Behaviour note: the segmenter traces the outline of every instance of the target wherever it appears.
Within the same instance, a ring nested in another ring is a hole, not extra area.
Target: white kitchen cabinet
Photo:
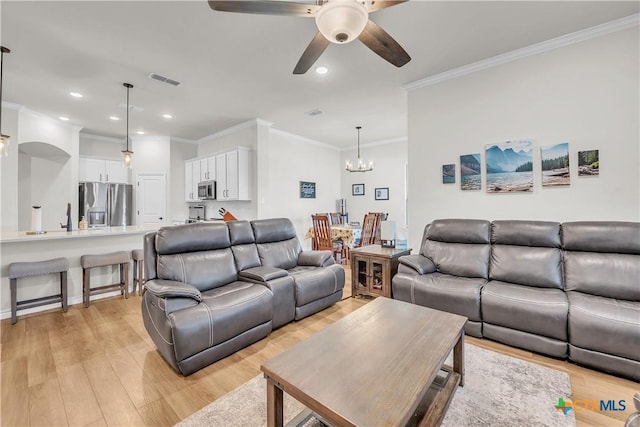
[[[238,147],[237,149],[217,155],[215,159],[216,173],[216,181],[217,191],[216,196],[217,200],[250,200],[250,183],[251,179],[250,170],[250,150],[244,147]]]
[[[129,170],[123,166],[120,161],[100,159],[96,158],[81,157],[79,160],[79,181],[84,182],[129,183]]]
[[[121,161],[105,160],[105,168],[106,182],[115,183],[129,183],[129,170],[123,166],[123,164]]]
[[[200,160],[191,160],[189,161],[185,161],[185,201],[190,202],[199,201],[198,196],[198,184],[200,181]]]
[[[200,182],[204,181],[215,180],[216,178],[215,156],[204,158],[200,159]]]

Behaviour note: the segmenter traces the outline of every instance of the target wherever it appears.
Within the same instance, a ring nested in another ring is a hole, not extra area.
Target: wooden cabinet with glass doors
[[[353,249],[351,253],[352,292],[352,296],[362,295],[391,297],[391,279],[397,273],[398,267],[398,257],[410,254],[411,249],[404,249],[386,248],[379,245],[370,245]]]

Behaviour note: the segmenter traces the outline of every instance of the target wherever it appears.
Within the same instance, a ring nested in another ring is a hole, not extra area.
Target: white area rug
[[[573,410],[566,415],[554,408],[559,397],[568,398],[571,394],[570,380],[566,373],[534,364],[470,345],[465,343],[465,386],[457,390],[442,424],[447,427],[474,426],[576,426]],[[266,425],[266,384],[263,376],[259,375],[179,423],[178,427],[200,427],[209,426],[232,427],[257,427]],[[304,406],[284,393],[284,410],[285,424],[302,410]]]

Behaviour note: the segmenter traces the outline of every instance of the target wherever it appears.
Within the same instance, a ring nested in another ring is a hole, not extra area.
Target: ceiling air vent
[[[151,73],[150,75],[149,73],[149,78],[175,86],[177,86],[181,84],[181,82],[164,76],[157,73]]]
[[[322,115],[324,112],[322,110],[318,109],[313,109],[315,110],[311,110],[305,113],[310,116],[315,116]]]
[[[144,108],[135,106],[133,105],[129,105],[129,110],[132,111],[136,112],[140,112],[144,111]],[[119,103],[118,107],[123,109],[127,109],[127,105],[124,103],[120,104]]]

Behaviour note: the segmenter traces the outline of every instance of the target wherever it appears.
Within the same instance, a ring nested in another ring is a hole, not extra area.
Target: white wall
[[[73,193],[68,184],[72,182],[71,171],[71,163],[78,159],[67,158],[63,163],[55,159],[48,159],[31,156],[31,181],[30,204],[42,206],[42,230],[61,230],[61,224],[66,225],[67,221],[66,213],[67,209],[67,203],[72,203],[71,211],[73,224],[77,227],[78,220],[77,215],[78,209],[73,210],[73,202],[78,203],[77,184]],[[31,210],[29,205],[26,211],[20,211],[21,225],[24,221],[26,227],[20,227],[20,231],[28,231],[31,227],[30,221],[31,215]]]
[[[80,133],[80,143],[79,152],[80,156],[117,160],[121,160],[122,156],[121,152],[126,148],[125,144],[120,142],[114,138],[97,137],[93,135],[85,134]]]
[[[19,163],[18,144],[18,106],[8,104],[3,102],[1,106],[2,110],[2,130],[4,134],[11,136],[8,155],[0,160],[0,171],[1,169],[0,188],[2,206],[0,219],[2,231],[17,231],[19,224],[18,210],[19,202],[18,196],[19,192],[19,185],[16,185],[18,178]]]
[[[170,151],[171,179],[169,185],[171,197],[170,198],[170,212],[168,217],[170,221],[178,220],[185,221],[188,217],[188,205],[185,201],[184,192],[185,185],[184,180],[184,161],[196,157],[198,146],[194,144],[179,142],[172,140],[170,146]]]
[[[72,136],[72,131],[73,127],[59,120],[31,110],[27,108],[20,108],[18,122],[18,143],[33,142],[44,142],[60,149],[71,155],[77,150],[77,141],[74,143]]]
[[[258,212],[258,218],[286,217],[292,220],[303,248],[310,249],[311,245],[310,239],[303,239],[311,224],[311,215],[318,212],[334,212],[336,208],[336,201],[340,196],[340,152],[335,147],[271,128],[269,135],[268,150],[262,158],[266,164],[260,163],[259,167],[266,171],[260,182],[260,196]],[[316,199],[301,199],[299,189],[300,181],[316,182]],[[258,150],[263,150],[262,145]]]
[[[172,178],[170,157],[171,153],[171,147],[170,137],[166,136],[141,135],[131,137],[130,149],[134,152],[132,164],[132,183],[134,186],[134,213],[137,209],[136,175],[142,173],[164,173],[166,185],[165,224],[171,225],[171,213],[170,209],[172,196],[170,183]],[[134,214],[134,225],[138,222]]]
[[[341,154],[340,168],[342,177],[341,186],[341,195],[346,199],[350,222],[362,222],[366,212],[384,212],[389,214],[388,220],[395,221],[398,229],[405,227],[405,165],[407,161],[407,140],[402,139],[394,142],[384,143],[361,144],[361,158],[367,162],[374,161],[374,170],[369,172],[348,172],[343,168],[347,160],[353,163],[357,160],[357,149],[344,150]],[[389,201],[375,200],[375,188],[389,188]],[[365,196],[352,196],[352,184],[365,184]]]
[[[627,220],[636,221],[640,220],[639,129],[639,54],[638,28],[636,27],[505,64],[410,92],[408,125],[410,242],[415,250],[425,224],[436,218],[524,219],[565,221],[576,220]],[[482,191],[460,191],[459,155],[481,152],[484,156],[485,145],[530,137],[534,143],[534,189],[532,194],[487,194],[484,182]],[[571,186],[541,188],[540,169],[540,146],[569,141]],[[577,172],[577,151],[600,149],[600,177],[578,177]],[[441,165],[456,163],[457,175],[455,185],[441,185]]]

